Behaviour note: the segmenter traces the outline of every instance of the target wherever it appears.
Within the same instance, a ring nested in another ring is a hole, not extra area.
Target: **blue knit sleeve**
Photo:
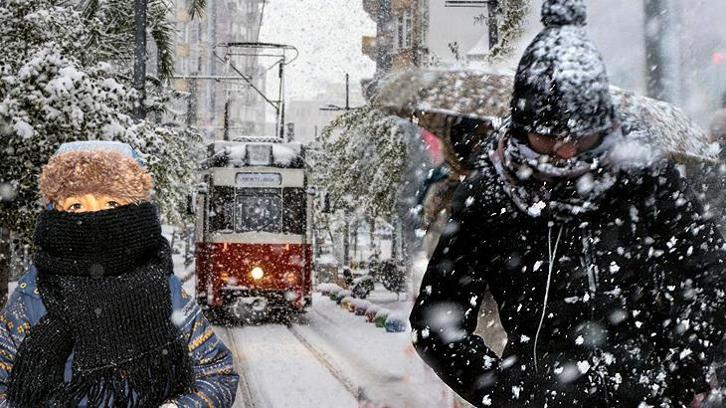
[[[33,323],[27,311],[36,308],[32,303],[40,303],[40,299],[25,294],[23,290],[17,289],[10,297],[0,313],[0,408],[7,407],[6,394],[10,376],[19,344],[22,342]],[[21,280],[21,284],[25,285],[25,280]],[[30,281],[34,282],[34,276],[32,276]]]
[[[179,328],[187,342],[194,363],[195,383],[195,391],[187,395],[180,396],[171,401],[182,407],[199,407],[228,408],[232,406],[235,399],[239,378],[234,368],[232,354],[214,332],[212,327],[203,315],[199,306],[193,298],[182,289],[182,284],[176,276],[171,276],[170,281],[170,286],[172,293],[172,302],[174,310],[172,319]]]

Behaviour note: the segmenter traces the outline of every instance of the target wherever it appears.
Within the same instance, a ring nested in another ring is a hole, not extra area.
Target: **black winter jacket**
[[[672,164],[620,174],[619,182],[605,194],[600,209],[569,223],[530,217],[516,208],[504,190],[489,160],[477,173],[460,185],[455,196],[452,216],[431,259],[410,319],[417,351],[449,386],[475,406],[512,407],[638,407],[642,401],[655,406],[688,406],[695,395],[710,390],[705,374],[719,355],[726,324],[724,259],[724,241],[712,222],[701,217],[701,207]],[[498,304],[500,317],[509,338],[502,357],[498,357],[474,332],[480,305],[486,291],[490,290]]]

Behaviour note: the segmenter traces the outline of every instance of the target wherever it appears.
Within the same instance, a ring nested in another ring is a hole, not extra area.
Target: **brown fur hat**
[[[97,150],[93,151],[71,151],[53,156],[43,168],[40,180],[40,191],[46,203],[54,204],[72,196],[81,196],[87,194],[107,195],[137,203],[150,200],[150,194],[152,187],[152,177],[135,160],[118,152],[110,150]]]

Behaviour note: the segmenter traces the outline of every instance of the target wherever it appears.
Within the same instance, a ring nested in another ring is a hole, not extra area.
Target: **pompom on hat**
[[[553,27],[569,25],[585,26],[587,21],[587,10],[583,0],[559,0],[557,1],[545,0],[542,7],[541,16],[541,20],[545,27],[549,28]]]
[[[126,143],[107,141],[80,141],[62,144],[42,170],[39,186],[41,194],[46,204],[52,205],[72,196],[80,196],[88,194],[105,195],[127,200],[133,203],[138,203],[150,200],[153,183],[150,175],[143,166],[143,162],[137,152]]]
[[[617,124],[615,107],[609,92],[609,80],[603,59],[593,43],[588,39],[584,28],[587,18],[587,12],[584,0],[544,0],[541,20],[545,27],[530,44],[521,59],[516,73],[511,110],[511,128],[519,137],[531,133],[558,138],[577,139],[595,134],[609,133]]]

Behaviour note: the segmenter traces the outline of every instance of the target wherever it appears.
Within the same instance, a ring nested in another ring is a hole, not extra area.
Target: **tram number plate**
[[[280,173],[237,173],[236,178],[236,184],[241,186],[252,185],[272,185],[277,186],[281,185],[282,177]]]

